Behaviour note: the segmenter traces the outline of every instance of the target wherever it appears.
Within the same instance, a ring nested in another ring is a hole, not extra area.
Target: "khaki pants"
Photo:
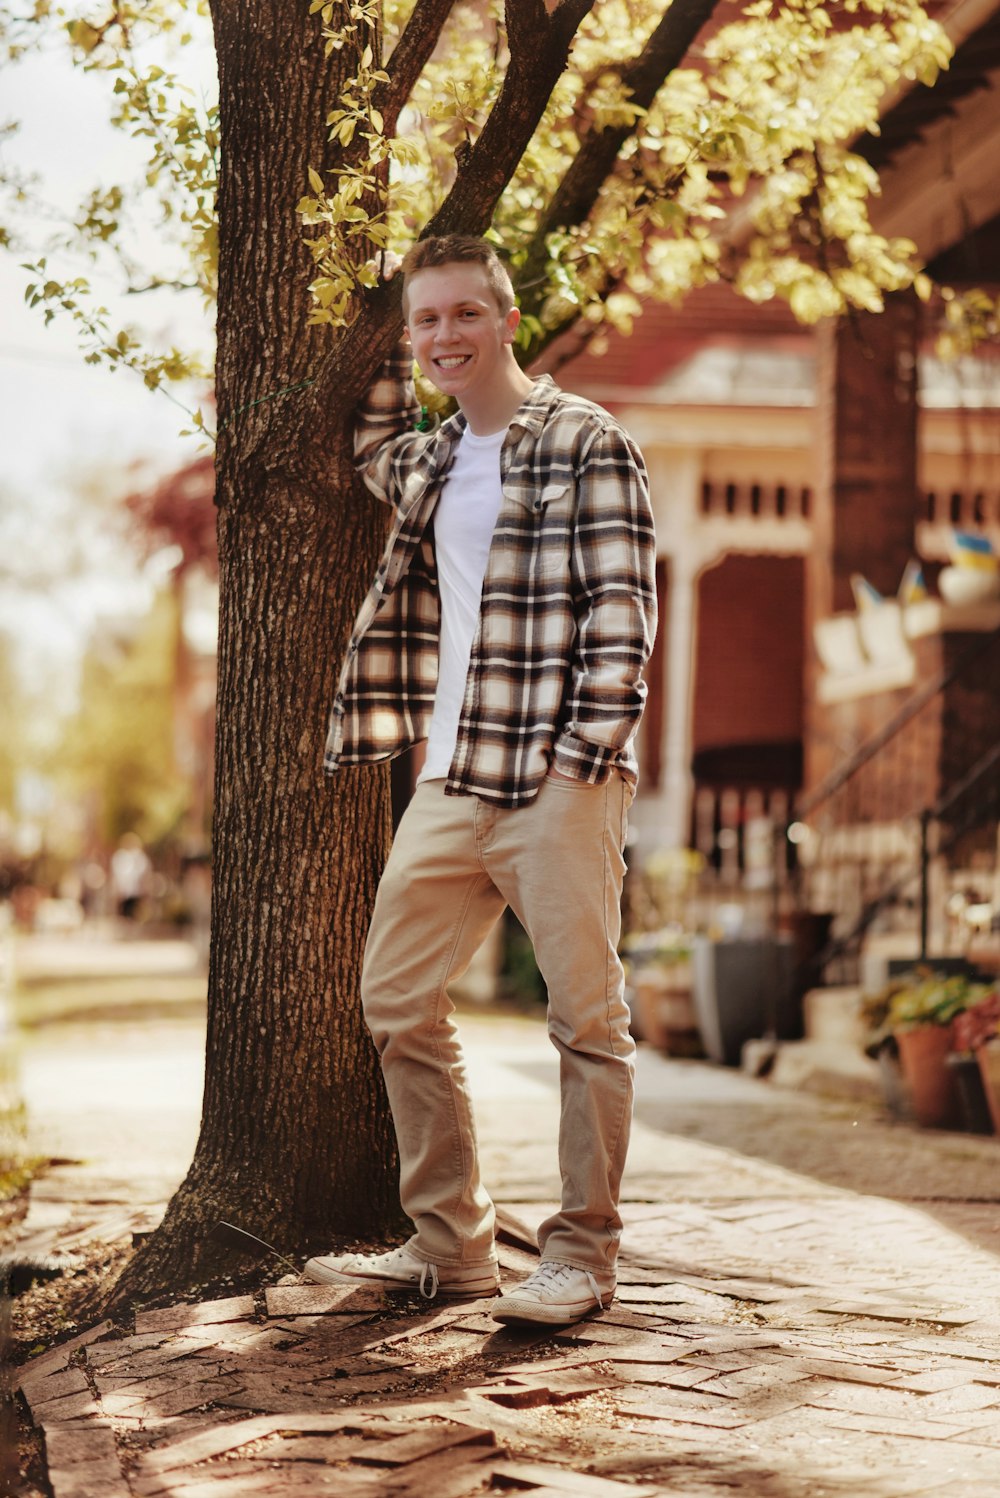
[[[617,955],[626,817],[632,790],[617,772],[602,786],[546,779],[533,803],[511,811],[470,796],[445,796],[443,780],[420,783],[402,820],[380,885],[365,955],[362,989],[365,1016],[379,1052],[399,1145],[402,1205],[417,1229],[410,1245],[432,1263],[474,1266],[494,1259],[494,1208],[481,1180],[471,1103],[448,984],[462,973],[508,903],[528,933],[549,992],[548,1030],[560,1057],[561,1117],[558,1147],[562,1184],[561,1209],[538,1231],[542,1256],[586,1268],[613,1284],[621,1223],[617,1202],[631,1121],[635,1048],[629,1032],[622,968]]]

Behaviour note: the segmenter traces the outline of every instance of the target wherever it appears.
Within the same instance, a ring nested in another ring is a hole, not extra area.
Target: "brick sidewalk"
[[[610,1312],[556,1334],[497,1328],[485,1302],[433,1304],[323,1287],[279,1287],[248,1297],[139,1313],[131,1336],[102,1325],[26,1365],[21,1385],[45,1440],[54,1498],[239,1498],[242,1494],[449,1497],[511,1489],[541,1498],[746,1493],[765,1498],[935,1494],[937,1498],[995,1498],[1000,1484],[1000,1275],[994,1258],[920,1212],[900,1204],[838,1194],[814,1199],[631,1206],[619,1299]],[[504,1277],[509,1282],[534,1262],[515,1218],[505,1214]],[[532,1203],[517,1215],[541,1220],[546,1205]]]
[[[740,1492],[756,1498],[996,1498],[1000,1488],[1000,1266],[995,1251],[1000,1210],[997,1200],[917,1204],[838,1187],[766,1161],[759,1117],[757,1159],[719,1145],[639,1127],[627,1181],[626,1234],[618,1299],[611,1311],[556,1334],[497,1326],[486,1302],[431,1303],[326,1287],[275,1287],[253,1296],[141,1313],[127,1336],[104,1325],[35,1359],[21,1370],[24,1395],[43,1433],[54,1498],[296,1498],[329,1493],[339,1498],[461,1498],[504,1491],[539,1498],[691,1498]],[[505,1201],[502,1265],[507,1284],[533,1266],[532,1230],[551,1208],[541,1189],[515,1190],[550,1185],[557,1106],[544,1034],[479,1019],[465,1027],[488,1178]],[[110,1240],[149,1226],[161,1209],[150,1188],[62,1168],[40,1182],[25,1228],[37,1249],[72,1246],[74,1232]],[[649,1085],[704,1091],[706,1111],[728,1090],[733,1110],[778,1109],[784,1157],[788,1132],[798,1128],[817,1157],[825,1129],[832,1154],[852,1121],[808,1101],[778,1105],[766,1086],[712,1071],[678,1075],[662,1062]],[[942,1179],[950,1159],[983,1189],[1000,1143],[885,1130],[886,1149],[925,1157]],[[527,1089],[512,1110],[508,1094],[519,1079]],[[879,1124],[867,1120],[871,1149],[878,1149]]]

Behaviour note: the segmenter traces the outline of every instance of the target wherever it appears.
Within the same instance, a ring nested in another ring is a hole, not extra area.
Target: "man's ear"
[[[520,310],[516,307],[512,307],[506,316],[505,321],[505,327],[504,342],[507,344],[513,344],[516,331],[519,325],[521,318]]]

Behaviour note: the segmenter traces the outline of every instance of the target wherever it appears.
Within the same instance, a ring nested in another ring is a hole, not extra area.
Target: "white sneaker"
[[[609,1307],[614,1299],[614,1286],[602,1292],[592,1272],[555,1260],[545,1260],[519,1287],[502,1295],[496,1308],[490,1313],[495,1320],[563,1325],[577,1321],[590,1312]]]
[[[305,1280],[325,1284],[381,1287],[388,1290],[417,1291],[426,1298],[433,1299],[437,1294],[474,1297],[495,1295],[499,1288],[499,1273],[496,1263],[467,1267],[433,1264],[414,1254],[406,1244],[386,1253],[369,1255],[355,1254],[315,1257],[307,1261],[302,1272]]]

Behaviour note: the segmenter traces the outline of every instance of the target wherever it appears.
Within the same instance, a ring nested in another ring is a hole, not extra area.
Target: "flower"
[[[1000,990],[994,989],[976,1003],[957,1015],[954,1021],[952,1040],[954,1050],[958,1052],[974,1052],[987,1041],[1000,1033]]]

